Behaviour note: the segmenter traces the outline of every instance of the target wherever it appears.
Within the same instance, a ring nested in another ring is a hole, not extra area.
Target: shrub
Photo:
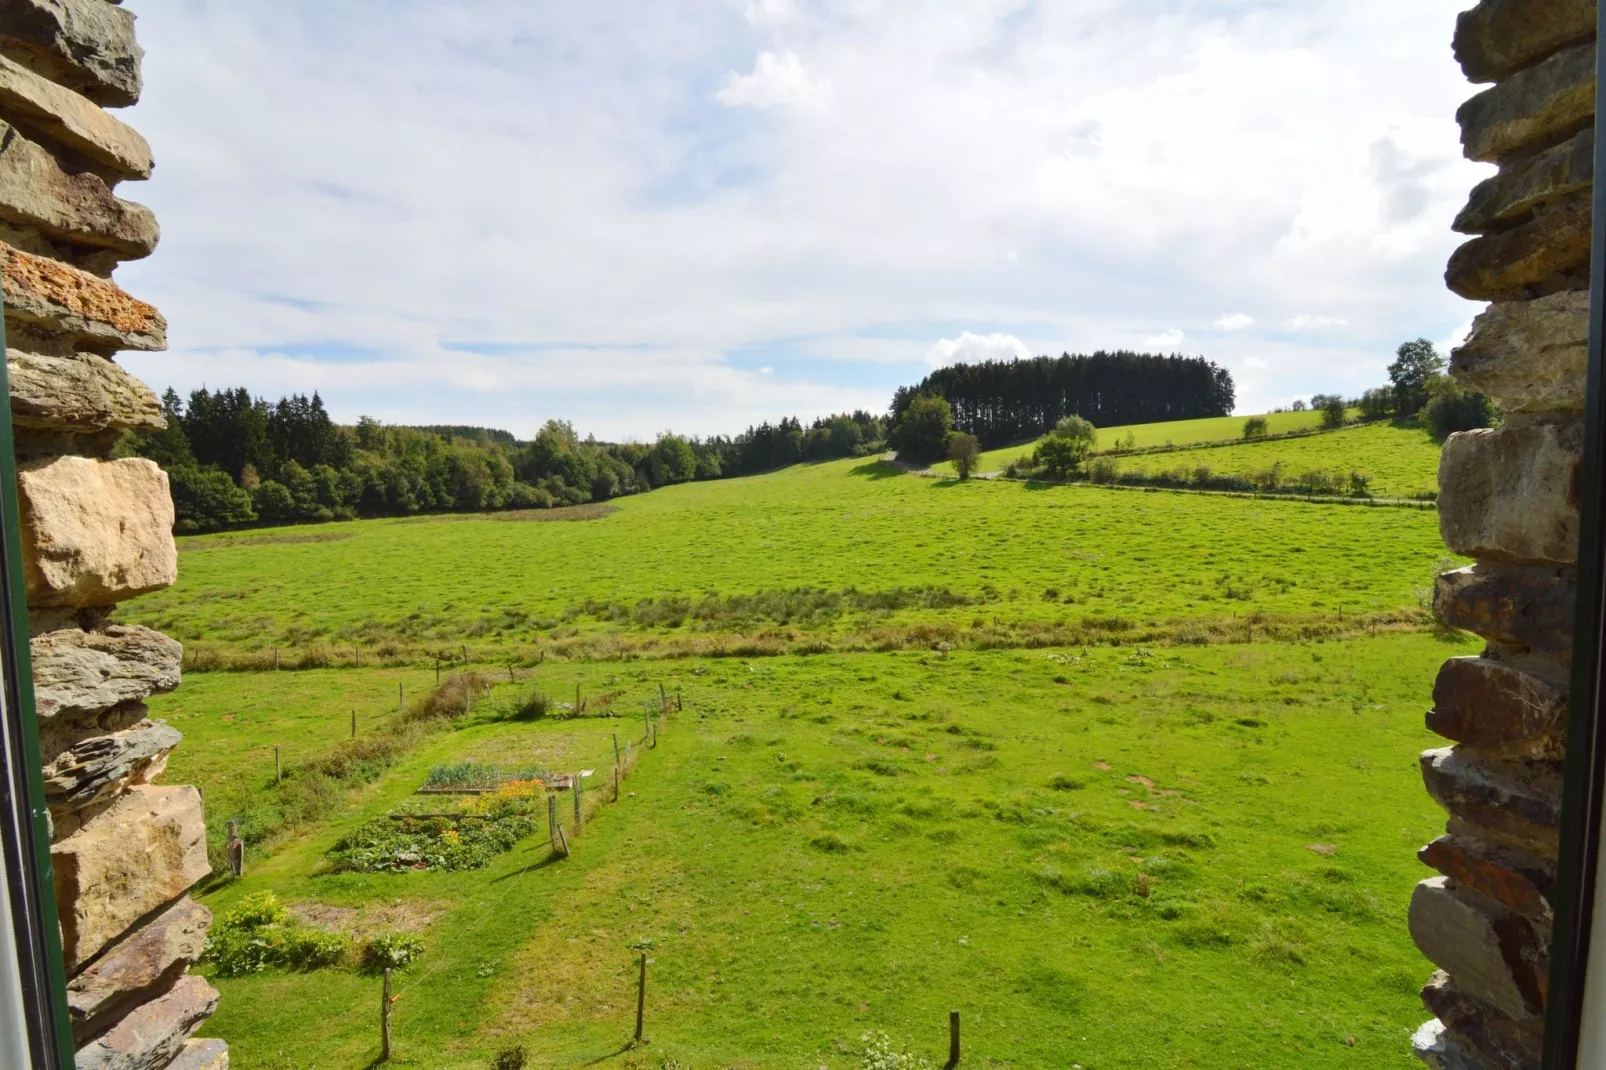
[[[1341,395],[1317,395],[1312,401],[1312,408],[1321,411],[1321,426],[1325,429],[1335,429],[1343,427],[1347,418],[1348,405]]]
[[[544,718],[551,710],[551,700],[539,687],[532,687],[528,692],[516,699],[511,712],[514,719],[529,720]]]
[[[503,1049],[496,1054],[491,1061],[491,1070],[525,1070],[528,1059],[526,1051],[521,1045],[515,1045]]]
[[[1062,418],[1054,428],[1039,444],[1033,455],[1033,464],[1043,469],[1051,476],[1063,478],[1075,472],[1092,451],[1097,441],[1097,431],[1089,421],[1075,415]]]
[[[307,970],[336,965],[343,959],[349,947],[349,939],[342,934],[328,932],[295,924],[272,891],[248,895],[215,922],[206,938],[203,959],[213,965],[221,976],[229,977],[255,973],[271,967]]]
[[[375,937],[366,944],[363,950],[362,963],[365,970],[372,973],[381,972],[385,969],[402,969],[420,957],[423,951],[423,941],[414,935],[393,933]]]
[[[905,461],[920,464],[930,464],[945,457],[953,424],[952,410],[948,400],[938,396],[921,394],[915,396],[890,433],[889,440],[897,450],[899,458]]]
[[[510,783],[495,795],[481,797],[487,813],[482,818],[387,816],[368,821],[337,841],[328,854],[335,872],[434,870],[450,871],[483,868],[497,855],[511,849],[518,841],[536,832],[534,793],[512,792],[516,784],[533,782]]]
[[[1255,416],[1247,419],[1244,424],[1242,435],[1243,439],[1250,439],[1264,437],[1268,431],[1268,421],[1262,416]]]
[[[1095,458],[1089,466],[1089,477],[1092,482],[1100,484],[1110,484],[1116,482],[1120,474],[1118,463],[1108,458]]]
[[[1365,391],[1359,400],[1358,406],[1364,419],[1380,419],[1394,412],[1394,393],[1391,387],[1380,387]]]
[[[930,1065],[924,1058],[900,1050],[885,1033],[867,1033],[861,1036],[861,1042],[865,1044],[860,1060],[860,1070],[926,1070]]]
[[[1497,410],[1490,398],[1480,392],[1467,388],[1448,376],[1433,376],[1428,386],[1429,399],[1424,410],[1424,415],[1434,434],[1442,437],[1457,432],[1493,426],[1497,419]]]
[[[961,480],[968,480],[978,467],[980,451],[978,439],[972,434],[956,433],[950,438],[948,456],[953,463]]]

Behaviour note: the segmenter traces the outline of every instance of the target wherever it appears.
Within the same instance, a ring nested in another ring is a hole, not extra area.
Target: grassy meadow
[[[245,879],[212,883],[201,897],[220,917],[248,895],[271,890],[308,924],[351,934],[416,933],[425,952],[397,975],[396,1064],[470,1070],[519,1045],[533,1066],[861,1068],[867,1032],[941,1065],[950,1007],[964,1013],[967,1066],[1162,1068],[1412,1067],[1407,1037],[1425,1016],[1415,993],[1431,971],[1405,932],[1417,848],[1443,825],[1415,767],[1432,740],[1420,719],[1437,663],[1472,646],[1431,629],[1420,598],[1443,553],[1433,511],[917,477],[871,460],[800,466],[767,476],[673,487],[542,522],[514,515],[369,521],[181,539],[180,584],[126,613],[185,640],[192,665],[182,689],[151,704],[186,734],[165,777],[203,786],[213,838],[231,817],[275,830],[254,842]],[[635,742],[660,691],[684,700],[613,802],[594,810],[568,859],[555,858],[543,830],[474,871],[332,872],[328,853],[352,829],[409,804],[433,768],[467,761],[599,773],[586,783],[605,798],[616,738]],[[378,1054],[378,980],[354,968],[274,969],[216,980],[224,1001],[204,1032],[227,1038],[239,1068],[370,1067]],[[437,656],[494,684],[460,714],[401,732],[397,685],[414,707],[435,685]],[[405,741],[305,804],[303,771],[373,738]],[[648,954],[647,1045],[632,1049],[635,955]],[[286,764],[285,784],[273,783],[273,747]],[[586,715],[561,707],[581,691]]]

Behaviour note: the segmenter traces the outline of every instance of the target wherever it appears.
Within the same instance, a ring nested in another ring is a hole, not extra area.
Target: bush
[[[491,1070],[525,1070],[528,1058],[526,1051],[521,1045],[515,1045],[503,1049],[494,1056],[491,1062]]]
[[[910,463],[929,464],[942,459],[946,456],[953,425],[952,410],[948,400],[938,396],[922,394],[914,397],[890,434],[889,439],[896,449],[900,459]]]
[[[364,970],[371,973],[379,973],[386,969],[402,969],[422,955],[424,943],[418,937],[408,934],[385,934],[369,941],[363,950],[362,963]]]
[[[1424,416],[1434,434],[1442,437],[1453,433],[1492,426],[1497,420],[1498,412],[1492,400],[1480,392],[1466,388],[1449,376],[1435,376],[1429,384],[1429,399],[1424,410]]]
[[[1389,387],[1380,387],[1365,391],[1359,400],[1358,406],[1364,419],[1381,419],[1393,413],[1395,403],[1393,390]]]
[[[1325,429],[1335,429],[1343,427],[1347,419],[1348,406],[1344,398],[1338,395],[1318,395],[1313,399],[1312,407],[1321,411],[1321,426]]]
[[[968,480],[975,471],[979,463],[980,448],[978,439],[973,434],[955,433],[950,439],[948,456],[953,463],[961,480]]]
[[[310,970],[336,965],[345,957],[350,945],[346,936],[295,924],[272,891],[247,896],[215,922],[206,939],[203,960],[212,964],[221,976],[230,977],[259,972],[271,967]]]
[[[1039,444],[1033,455],[1033,464],[1054,477],[1065,478],[1077,470],[1092,451],[1097,442],[1097,431],[1089,421],[1075,415],[1062,418]]]
[[[1264,437],[1268,431],[1268,422],[1263,416],[1255,416],[1247,419],[1244,424],[1242,435],[1243,439],[1250,439]]]

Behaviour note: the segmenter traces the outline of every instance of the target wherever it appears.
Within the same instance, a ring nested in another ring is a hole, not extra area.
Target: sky
[[[158,164],[152,180],[118,188],[157,211],[164,237],[152,258],[119,267],[117,281],[167,315],[171,350],[119,358],[156,389],[245,386],[263,396],[320,391],[336,420],[494,425],[526,438],[552,417],[605,439],[649,441],[659,433],[732,434],[758,420],[887,407],[892,391],[954,361],[1125,348],[1203,356],[1232,370],[1242,414],[1323,392],[1357,393],[1382,381],[1396,345],[1421,335],[1449,347],[1479,309],[1445,290],[1442,267],[1460,239],[1448,225],[1487,167],[1462,160],[1453,112],[1472,93],[1449,54],[1458,0],[346,0],[129,0],[145,50],[143,100],[121,115],[150,139]]]

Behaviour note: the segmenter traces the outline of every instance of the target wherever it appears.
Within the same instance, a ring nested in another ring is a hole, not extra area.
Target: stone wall
[[[1450,258],[1448,287],[1467,299],[1488,303],[1465,344],[1452,354],[1450,374],[1496,398],[1506,414],[1503,427],[1451,436],[1440,466],[1440,524],[1446,545],[1477,563],[1439,577],[1436,604],[1443,619],[1488,641],[1481,656],[1449,659],[1439,671],[1427,726],[1454,744],[1421,756],[1427,790],[1450,814],[1445,834],[1419,853],[1440,874],[1417,885],[1410,908],[1410,929],[1420,949],[1440,968],[1422,993],[1432,1019],[1413,1038],[1416,1053],[1438,1070],[1538,1070],[1546,1004],[1576,571],[1588,322],[1595,95],[1595,0],[1484,0],[1458,19],[1453,50],[1469,80],[1492,84],[1464,104],[1457,114],[1467,157],[1499,165],[1499,172],[1476,187],[1454,227],[1473,236]]]
[[[105,109],[132,105],[140,94],[142,51],[135,39],[133,13],[114,0],[0,0],[0,261],[34,671],[58,904],[79,1070],[212,1070],[228,1065],[225,1044],[190,1037],[216,1006],[217,992],[187,971],[201,951],[211,916],[185,893],[208,872],[201,796],[194,787],[157,784],[180,733],[146,716],[145,698],[179,685],[180,644],[148,629],[116,623],[111,610],[119,602],[172,584],[176,575],[172,506],[165,474],[150,461],[109,456],[125,429],[162,426],[158,399],[112,359],[119,350],[161,350],[167,329],[161,314],[109,281],[118,263],[150,255],[158,239],[157,223],[148,208],[117,195],[120,183],[149,177],[153,161],[147,141]]]

